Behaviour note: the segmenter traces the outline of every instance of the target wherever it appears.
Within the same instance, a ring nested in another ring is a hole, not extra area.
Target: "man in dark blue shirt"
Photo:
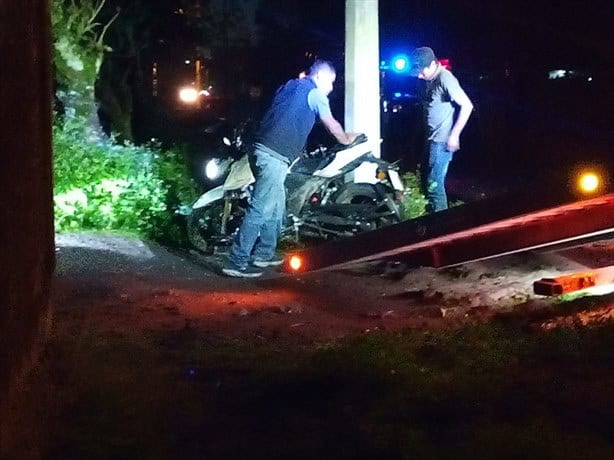
[[[277,241],[282,228],[285,211],[286,192],[284,184],[289,165],[302,153],[317,116],[340,144],[351,144],[357,135],[345,132],[340,124],[331,114],[328,97],[333,88],[336,75],[333,65],[325,61],[316,61],[311,68],[309,74],[306,78],[290,80],[278,90],[259,127],[253,152],[250,161],[256,180],[250,204],[233,243],[228,261],[222,270],[226,275],[236,277],[259,277],[262,273],[261,268],[280,265],[284,260],[276,255]]]

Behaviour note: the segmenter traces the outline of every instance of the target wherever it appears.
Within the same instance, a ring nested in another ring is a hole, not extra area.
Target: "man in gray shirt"
[[[435,56],[433,50],[428,47],[422,47],[414,50],[411,57],[411,65],[410,74],[426,81],[426,95],[424,103],[428,128],[428,167],[423,168],[425,175],[424,179],[429,205],[429,212],[435,212],[447,209],[448,204],[445,186],[445,180],[449,164],[453,157],[453,153],[460,149],[460,135],[466,124],[473,110],[473,105],[454,75],[442,66]],[[455,121],[455,114],[457,105],[460,109]]]

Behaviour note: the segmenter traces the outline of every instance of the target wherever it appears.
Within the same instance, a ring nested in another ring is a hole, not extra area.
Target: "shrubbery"
[[[87,142],[83,134],[84,122],[68,118],[64,123],[56,123],[53,129],[54,173],[55,180],[54,195],[56,231],[75,231],[88,230],[119,231],[169,243],[180,244],[185,241],[184,221],[177,211],[191,203],[197,195],[197,189],[190,177],[184,153],[180,149],[162,150],[159,145],[138,146],[130,144],[120,145],[110,139],[95,143]]]
[[[410,219],[422,216],[422,215],[426,214],[426,208],[428,201],[421,191],[420,176],[418,172],[407,172],[402,177],[405,187],[403,200],[404,210],[404,215],[405,219]]]

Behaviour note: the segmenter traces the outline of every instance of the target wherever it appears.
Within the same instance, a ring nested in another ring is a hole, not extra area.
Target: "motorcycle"
[[[360,135],[352,144],[318,148],[296,159],[290,166],[286,181],[286,217],[281,237],[291,237],[295,242],[304,239],[329,239],[350,237],[358,233],[397,223],[403,219],[403,207],[402,202],[404,187],[396,165],[374,157],[371,152],[365,135]],[[248,205],[255,180],[249,164],[246,146],[239,132],[233,140],[224,137],[224,144],[234,148],[235,154],[223,159],[210,159],[206,166],[211,176],[227,174],[223,184],[204,193],[193,205],[187,220],[188,237],[193,246],[204,252],[221,245],[229,244],[239,227]]]

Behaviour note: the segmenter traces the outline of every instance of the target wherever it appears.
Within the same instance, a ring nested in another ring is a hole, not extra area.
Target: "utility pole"
[[[380,104],[379,39],[378,0],[346,0],[345,79],[345,130],[351,132],[362,132],[368,136],[374,156],[380,157]]]

